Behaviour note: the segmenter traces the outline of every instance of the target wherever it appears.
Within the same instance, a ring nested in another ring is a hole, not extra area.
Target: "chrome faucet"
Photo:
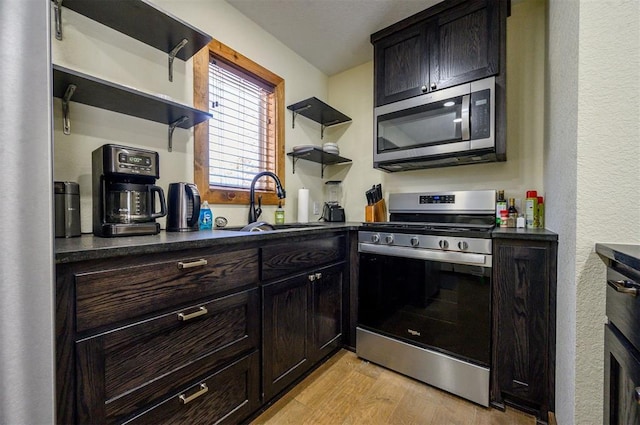
[[[255,185],[258,179],[264,176],[269,176],[273,178],[276,184],[276,193],[278,198],[282,199],[286,197],[286,193],[282,185],[280,180],[277,175],[272,172],[268,171],[264,171],[257,174],[253,179],[251,183],[250,190],[250,201],[248,217],[248,224],[256,222],[262,211],[261,208],[261,196],[259,196],[258,201],[258,208],[255,207]]]

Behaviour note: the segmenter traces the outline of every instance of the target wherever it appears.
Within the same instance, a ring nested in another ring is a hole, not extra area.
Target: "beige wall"
[[[54,180],[78,181],[81,190],[82,232],[91,232],[91,152],[102,144],[113,143],[155,150],[160,153],[160,177],[158,184],[166,190],[170,182],[193,181],[193,143],[192,130],[175,129],[172,153],[167,150],[167,126],[71,102],[71,135],[63,135],[61,128],[61,101],[54,98]],[[169,83],[167,76],[167,55],[161,52],[64,8],[63,15],[64,41],[58,41],[52,36],[52,57],[54,63],[149,93],[160,94],[187,105],[192,105],[192,61],[175,60],[174,81]],[[327,90],[327,77],[222,0],[155,0],[159,7],[195,26],[279,75],[285,79],[285,105],[313,96],[326,100]],[[288,196],[285,208],[287,221],[295,221],[297,213],[297,189],[304,186],[310,189],[310,199],[318,201],[324,200],[319,165],[299,162],[294,176],[291,161],[287,156],[285,184]],[[291,129],[291,114],[285,115],[286,151],[299,144],[320,144],[320,126],[303,118],[297,120],[295,129]],[[246,206],[229,207],[213,205],[214,215],[225,215],[231,224],[245,224],[248,210]],[[262,218],[272,222],[275,207],[265,207]],[[310,221],[319,218],[309,213]]]
[[[329,81],[329,100],[332,105],[353,118],[353,122],[344,130],[338,141],[342,154],[354,160],[350,170],[331,171],[345,181],[345,204],[348,220],[364,221],[365,190],[377,183],[382,183],[385,196],[390,192],[475,189],[504,189],[507,196],[523,199],[526,190],[532,189],[544,193],[542,175],[544,112],[545,8],[543,0],[529,0],[513,4],[512,16],[508,18],[507,43],[507,162],[480,164],[395,173],[387,173],[372,169],[373,119],[373,62],[368,63],[331,77]]]

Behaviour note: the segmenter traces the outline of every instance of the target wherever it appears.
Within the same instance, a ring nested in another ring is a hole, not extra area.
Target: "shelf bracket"
[[[188,39],[182,39],[182,41],[175,46],[169,53],[168,59],[168,63],[169,81],[172,82],[173,80],[173,63],[176,56],[179,51],[188,43]]]
[[[172,153],[172,138],[175,128],[187,120],[188,120],[188,116],[182,116],[182,117],[171,123],[168,128],[168,151]]]
[[[63,36],[62,31],[62,19],[61,15],[62,11],[62,0],[55,0],[54,3],[55,26],[55,38],[58,40],[62,40]]]
[[[324,129],[337,123],[341,121],[339,120],[336,120],[325,123],[321,123],[321,140],[323,139]]]
[[[69,102],[77,87],[75,84],[68,85],[63,98],[62,101],[63,125],[63,132],[65,135],[69,135],[70,131]]]
[[[292,128],[295,128],[295,119],[299,112],[300,111],[302,111],[311,108],[311,106],[312,105],[308,104],[292,111]]]

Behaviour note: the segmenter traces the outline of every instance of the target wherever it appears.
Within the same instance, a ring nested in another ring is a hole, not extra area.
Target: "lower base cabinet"
[[[342,273],[344,265],[339,265],[318,269],[263,286],[263,381],[264,401],[268,401],[295,381],[317,362],[337,348],[341,344],[342,326]]]
[[[494,261],[492,306],[493,316],[493,362],[491,372],[491,402],[494,407],[503,408],[506,403],[536,415],[541,422],[546,422],[550,411],[554,410],[555,390],[555,328],[556,262],[557,244],[556,240],[494,239],[493,253]]]
[[[638,401],[640,397],[640,354],[622,334],[613,326],[608,323],[605,327],[605,377],[604,398],[605,402],[604,411],[604,423],[608,425],[640,424],[640,405]]]

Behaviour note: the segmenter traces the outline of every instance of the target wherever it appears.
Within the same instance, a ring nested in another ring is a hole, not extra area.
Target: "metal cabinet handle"
[[[315,274],[316,278],[317,279],[321,279],[322,277],[322,273],[317,273]]]
[[[430,87],[431,90],[435,90],[437,88],[437,84],[435,82],[431,82]]]
[[[189,262],[178,262],[177,267],[178,265],[178,269],[185,269],[207,265],[208,263],[206,259],[200,259],[195,261]]]
[[[196,392],[190,396],[186,396],[186,393],[179,395],[179,398],[182,404],[187,404],[192,401],[208,392],[208,387],[205,382],[200,384],[200,389]]]
[[[177,316],[178,320],[183,321],[187,321],[194,318],[207,314],[208,312],[207,308],[203,306],[200,306],[198,310],[192,313],[188,314],[182,313],[178,313]]]
[[[421,91],[423,92],[427,92],[428,88],[426,85],[422,85],[421,87]]]
[[[316,275],[312,274],[310,275],[308,275],[308,279],[311,281],[315,281],[316,279]]]
[[[619,281],[611,280],[607,280],[607,284],[617,291],[617,292],[629,295],[635,297],[638,295],[638,287],[632,282],[628,280],[617,280]]]
[[[640,404],[640,387],[635,387],[634,392],[634,398],[637,403]]]

